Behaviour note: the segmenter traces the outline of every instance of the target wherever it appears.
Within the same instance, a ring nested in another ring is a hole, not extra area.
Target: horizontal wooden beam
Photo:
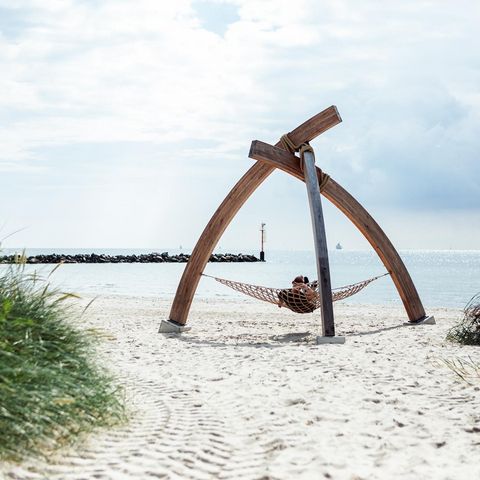
[[[330,106],[330,107],[321,112],[308,120],[290,132],[288,134],[293,143],[297,145],[311,141],[321,134],[333,127],[342,122],[342,120],[336,106]],[[276,146],[280,147],[281,146],[280,142],[277,142]]]
[[[170,312],[169,319],[182,325],[186,323],[193,298],[199,282],[200,276],[221,236],[236,214],[251,195],[258,187],[276,168],[263,162],[256,162],[236,184],[211,218],[197,242],[180,280]],[[336,106],[331,106],[300,125],[289,133],[291,140],[296,144],[310,141],[342,121]],[[280,147],[280,141],[276,145]]]
[[[377,253],[390,274],[404,305],[410,321],[415,322],[425,317],[425,311],[415,286],[400,256],[389,239],[374,219],[357,200],[335,181],[331,177],[320,192],[347,216],[366,238]],[[303,181],[304,176],[300,168],[300,159],[291,153],[279,148],[260,141],[254,140],[251,145],[249,157],[263,163],[268,166],[278,168]],[[317,177],[321,182],[321,171],[317,166]]]
[[[259,140],[252,141],[249,153],[249,158],[262,162],[272,167],[280,169],[302,180],[303,180],[303,175],[300,169],[300,158],[286,150],[266,143]]]

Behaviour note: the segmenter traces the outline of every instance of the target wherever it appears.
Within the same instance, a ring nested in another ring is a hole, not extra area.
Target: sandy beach
[[[442,363],[442,359],[479,355],[475,347],[462,347],[445,341],[446,332],[461,316],[460,310],[436,309],[426,311],[436,316],[437,326],[402,326],[406,314],[401,307],[335,304],[337,333],[346,336],[346,345],[315,345],[315,338],[319,331],[319,314],[299,315],[251,300],[195,300],[190,317],[191,331],[180,336],[157,334],[159,323],[168,316],[170,302],[151,298],[112,296],[97,299],[84,316],[84,326],[104,333],[99,354],[124,387],[131,420],[127,425],[93,433],[76,446],[67,448],[47,458],[18,465],[2,465],[3,478],[14,479],[244,479],[446,479],[480,479],[480,385],[467,385]]]

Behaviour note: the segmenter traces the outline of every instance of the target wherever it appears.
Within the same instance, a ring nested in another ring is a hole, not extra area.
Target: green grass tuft
[[[466,345],[480,345],[480,293],[473,297],[469,303],[464,307],[464,316],[461,322],[453,327],[447,334],[447,340],[457,342]]]
[[[94,363],[94,340],[92,336],[74,327],[68,319],[74,314],[65,301],[73,296],[50,289],[47,283],[34,274],[25,273],[23,265],[15,265],[0,273],[0,460],[19,460],[27,456],[45,453],[72,440],[78,435],[99,426],[110,426],[123,421],[125,417],[123,398],[111,377]]]

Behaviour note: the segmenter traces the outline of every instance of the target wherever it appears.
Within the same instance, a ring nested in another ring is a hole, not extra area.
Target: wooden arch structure
[[[193,299],[202,273],[214,249],[228,225],[249,197],[276,168],[280,169],[303,181],[304,176],[300,169],[299,158],[285,149],[279,141],[274,147],[259,141],[253,141],[249,155],[256,162],[235,185],[218,208],[205,228],[193,250],[182,276],[170,311],[168,323],[179,328],[185,326]],[[410,324],[423,323],[427,318],[423,305],[409,273],[395,248],[378,224],[359,202],[331,177],[322,189],[321,193],[351,220],[372,246],[390,274],[403,303]],[[310,141],[342,121],[336,107],[331,106],[300,125],[288,134],[294,144],[299,145]],[[317,177],[321,180],[321,171],[317,168]],[[182,331],[173,329],[169,331]]]

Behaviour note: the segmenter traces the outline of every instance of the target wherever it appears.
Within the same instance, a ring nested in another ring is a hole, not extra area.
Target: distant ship
[[[339,243],[338,242],[335,248],[338,250],[339,250],[343,249],[342,245]]]

